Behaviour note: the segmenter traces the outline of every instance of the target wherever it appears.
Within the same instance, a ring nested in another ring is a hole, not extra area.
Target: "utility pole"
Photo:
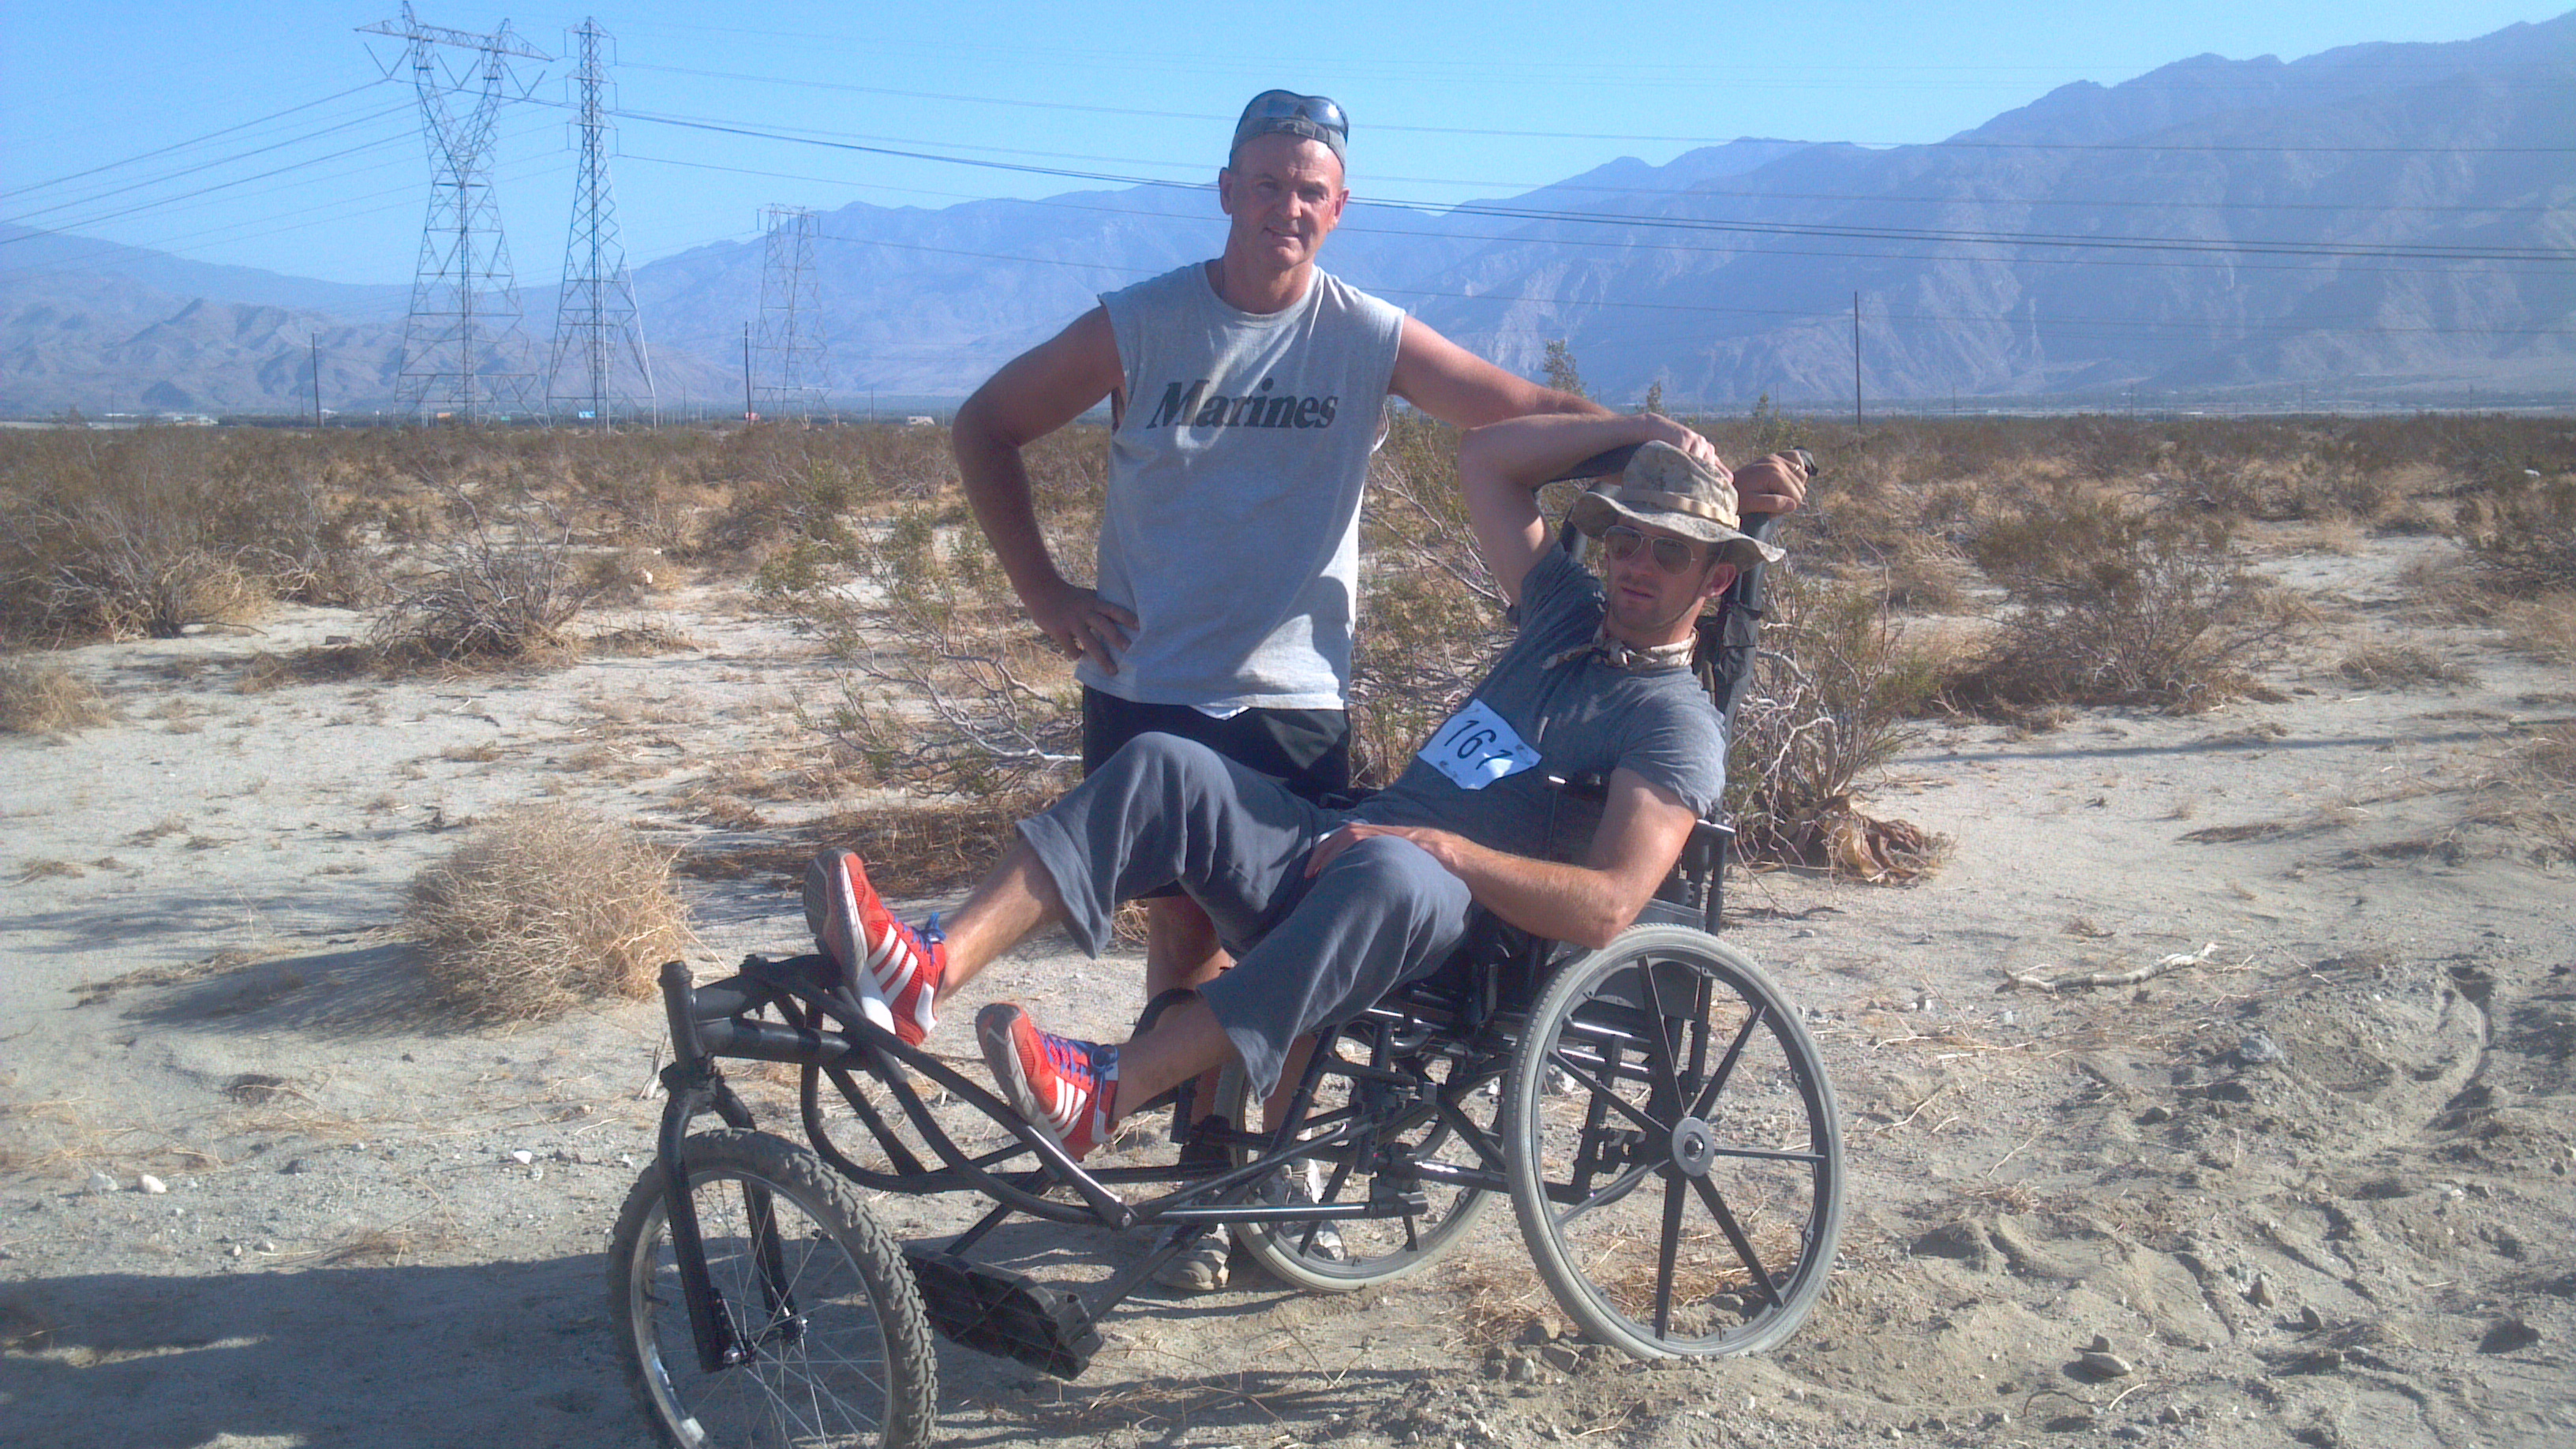
[[[318,333],[308,337],[314,411],[314,425],[318,431],[323,425],[318,356]]]
[[[574,401],[596,428],[608,428],[615,413],[648,417],[654,409],[654,387],[631,277],[623,255],[608,171],[610,127],[602,97],[609,84],[600,44],[608,37],[591,18],[576,30],[581,60],[573,84],[581,158],[548,375],[548,399]],[[566,377],[566,362],[578,357],[574,376]]]
[[[757,421],[757,414],[753,404],[751,351],[751,323],[745,322],[743,335],[743,369],[745,422],[749,423]]]
[[[810,412],[828,393],[827,363],[813,258],[819,218],[811,209],[774,204],[763,209],[762,220],[766,239],[759,320],[759,349],[764,359],[763,380],[774,416],[785,417],[794,409]]]
[[[1852,355],[1853,359],[1854,381],[1855,433],[1862,431],[1864,424],[1863,401],[1860,356],[1861,332],[1860,295],[1857,289],[1853,295]]]
[[[407,0],[400,19],[358,28],[363,32],[402,39],[421,111],[424,140],[434,171],[405,336],[398,392],[402,405],[426,422],[443,410],[468,424],[482,420],[488,402],[528,407],[533,381],[511,267],[493,195],[490,165],[498,107],[512,89],[507,57],[551,61],[511,33],[506,20],[495,33],[477,34],[420,24]],[[449,74],[435,59],[439,45],[475,51],[479,60],[464,78]],[[471,108],[458,115],[449,110],[450,95],[472,95]]]

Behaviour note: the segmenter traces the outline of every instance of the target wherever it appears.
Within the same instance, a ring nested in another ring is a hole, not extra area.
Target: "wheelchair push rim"
[[[1281,1166],[1257,1194],[1262,1200],[1340,1204],[1367,1203],[1375,1192],[1418,1192],[1419,1205],[1402,1215],[1349,1218],[1332,1223],[1241,1222],[1231,1225],[1232,1236],[1248,1255],[1281,1281],[1309,1291],[1339,1293],[1400,1280],[1431,1266],[1472,1228],[1490,1202],[1489,1192],[1440,1175],[1441,1168],[1491,1179],[1495,1079],[1490,1066],[1480,1072],[1465,1055],[1428,1054],[1414,1063],[1425,1100],[1398,1111],[1375,1110],[1364,1100],[1371,1084],[1325,1070],[1307,1120],[1325,1125],[1366,1119],[1370,1126],[1361,1138]],[[1237,1125],[1258,1125],[1259,1105],[1239,1062],[1224,1068],[1218,1094],[1219,1110]],[[1260,1152],[1246,1146],[1234,1154],[1238,1166]]]
[[[1793,1334],[1821,1296],[1832,1266],[1843,1210],[1842,1136],[1830,1086],[1799,1014],[1749,960],[1700,930],[1646,925],[1561,969],[1532,1011],[1508,1080],[1504,1108],[1507,1178],[1529,1254],[1560,1305],[1590,1337],[1641,1358],[1760,1352]]]

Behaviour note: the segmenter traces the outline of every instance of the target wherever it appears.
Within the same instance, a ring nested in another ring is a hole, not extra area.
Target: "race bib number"
[[[1541,759],[1539,752],[1522,741],[1509,723],[1479,700],[1473,700],[1438,730],[1419,752],[1420,758],[1465,790],[1479,790],[1491,783],[1535,766]]]

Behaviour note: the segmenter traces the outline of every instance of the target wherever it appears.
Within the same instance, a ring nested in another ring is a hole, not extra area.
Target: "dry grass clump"
[[[2519,842],[2535,862],[2544,865],[2554,861],[2576,863],[2576,723],[2556,721],[2536,726],[2508,752],[2504,764],[2462,826],[2486,826],[2501,830]]]
[[[424,869],[411,884],[405,925],[425,946],[429,977],[446,1006],[466,1021],[493,1023],[542,1019],[606,996],[634,998],[652,994],[657,966],[694,945],[682,906],[670,888],[671,854],[644,843],[633,831],[569,806],[549,804],[518,808],[488,822],[446,858]]]
[[[2497,612],[2497,621],[2518,648],[2536,658],[2564,665],[2576,665],[2576,590],[2545,593],[2532,598],[2507,601]]]
[[[0,659],[0,733],[61,734],[107,722],[111,714],[103,698],[87,680],[58,664],[22,659]]]
[[[2347,680],[2363,688],[2405,689],[2474,683],[2473,672],[2418,645],[2367,645],[2349,652],[2340,663],[2337,671]]]

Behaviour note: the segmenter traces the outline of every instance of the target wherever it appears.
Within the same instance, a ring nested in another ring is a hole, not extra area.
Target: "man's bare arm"
[[[1697,433],[1658,414],[1538,415],[1507,420],[1471,430],[1461,440],[1457,472],[1484,561],[1508,600],[1517,604],[1522,581],[1550,543],[1534,497],[1537,489],[1594,454],[1647,440],[1668,442],[1724,472],[1713,447]]]
[[[1039,627],[1066,654],[1083,654],[1111,673],[1137,621],[1131,613],[1066,580],[1051,557],[1038,524],[1021,449],[1060,428],[1121,387],[1123,377],[1114,334],[1104,308],[1094,308],[1047,341],[1005,365],[961,406],[952,426],[952,446],[969,503],[1018,594]]]
[[[1416,319],[1406,318],[1403,324],[1390,390],[1424,412],[1456,427],[1470,428],[1532,414],[1610,415],[1610,410],[1581,397],[1540,386],[1508,372],[1458,346]]]
[[[1603,817],[1582,865],[1559,864],[1493,850],[1441,829],[1350,822],[1329,836],[1311,852],[1306,873],[1317,874],[1350,845],[1372,836],[1391,835],[1411,840],[1467,884],[1475,901],[1512,924],[1542,937],[1597,949],[1631,924],[1677,861],[1696,819],[1680,797],[1623,768],[1612,773]]]

